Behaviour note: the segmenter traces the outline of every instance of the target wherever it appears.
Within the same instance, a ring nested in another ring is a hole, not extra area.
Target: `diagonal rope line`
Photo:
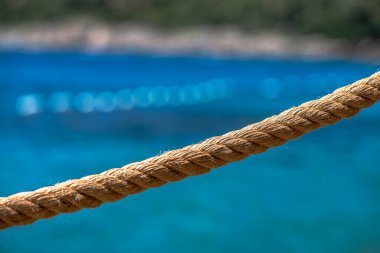
[[[335,124],[343,118],[348,118],[357,114],[360,110],[371,106],[380,99],[380,71],[371,76],[339,89],[319,99],[305,103],[259,122],[223,135],[210,138],[200,143],[167,152],[161,155],[139,162],[126,165],[121,168],[111,169],[99,174],[68,181],[29,192],[23,192],[6,197],[0,198],[0,229],[29,224],[41,219],[49,218],[61,213],[69,213],[78,211],[84,208],[94,208],[106,202],[113,202],[121,199],[129,195],[138,193],[150,188],[159,187],[167,183],[181,180],[187,177],[206,173],[213,169],[235,161],[239,161],[251,155],[262,153],[270,148],[282,145],[288,141],[295,139],[309,132],[325,126]]]

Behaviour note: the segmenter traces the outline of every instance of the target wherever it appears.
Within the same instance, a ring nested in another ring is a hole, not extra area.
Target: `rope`
[[[241,160],[251,155],[262,153],[270,148],[282,145],[288,141],[299,137],[306,133],[327,125],[333,124],[344,118],[352,117],[362,109],[369,107],[380,99],[380,71],[376,74],[339,89],[330,94],[319,99],[305,103],[259,122],[226,134],[208,139],[198,144],[192,145],[156,156],[143,161],[126,165],[121,168],[110,169],[102,173],[64,182],[30,192],[23,192],[6,197],[0,198],[0,229],[29,224],[41,219],[49,218],[58,214],[75,212],[85,208],[95,208],[106,202],[113,202],[121,199],[129,195],[138,193],[150,188],[159,187],[167,183],[181,180],[187,177],[206,173],[213,169],[235,161]]]

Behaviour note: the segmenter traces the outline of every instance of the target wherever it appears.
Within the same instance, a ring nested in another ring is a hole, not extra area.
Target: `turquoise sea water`
[[[132,55],[105,55],[70,53],[37,53],[3,52],[0,56],[0,97],[2,102],[0,112],[0,197],[95,173],[142,159],[256,122],[282,110],[328,93],[341,86],[375,72],[380,66],[355,62],[337,61],[271,60],[233,60],[214,58],[167,57]],[[268,152],[216,170],[209,174],[148,191],[102,207],[40,221],[30,226],[14,228],[0,232],[0,252],[133,252],[380,252],[380,106],[376,105],[354,118],[309,134],[300,139]]]

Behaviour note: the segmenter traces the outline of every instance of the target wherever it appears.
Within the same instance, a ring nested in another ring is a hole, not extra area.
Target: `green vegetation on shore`
[[[232,0],[52,0],[0,0],[0,24],[9,24],[33,21],[58,21],[73,18],[89,18],[102,21],[113,22],[128,21],[168,28],[176,28],[186,26],[219,25],[233,25],[249,31],[260,30],[277,30],[295,33],[316,33],[337,38],[343,38],[355,41],[363,38],[380,39],[380,0],[374,0]]]

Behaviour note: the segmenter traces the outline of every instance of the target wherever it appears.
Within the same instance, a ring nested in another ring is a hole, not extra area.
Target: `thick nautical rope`
[[[306,133],[327,125],[333,124],[344,118],[352,117],[362,109],[370,106],[380,99],[380,71],[376,74],[339,89],[330,94],[319,99],[305,103],[259,122],[226,134],[208,139],[198,144],[167,152],[161,155],[139,162],[126,165],[121,168],[110,169],[102,173],[64,182],[30,192],[23,192],[0,199],[0,228],[4,229],[14,226],[30,224],[40,219],[49,218],[61,213],[76,212],[83,208],[95,208],[106,202],[113,202],[121,199],[129,195],[141,192],[149,188],[158,187],[170,182],[181,180],[187,177],[206,173],[213,169],[235,161],[241,160],[251,155],[264,152],[270,148],[281,145]]]

